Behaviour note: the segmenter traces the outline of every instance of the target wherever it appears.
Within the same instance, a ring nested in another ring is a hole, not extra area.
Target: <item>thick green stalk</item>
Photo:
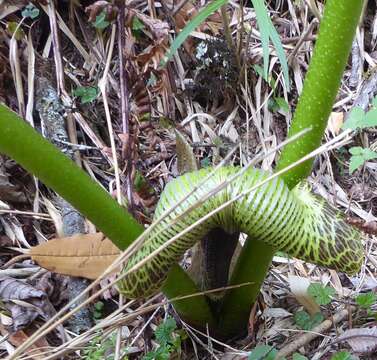
[[[319,34],[304,85],[290,129],[288,138],[307,128],[313,129],[298,140],[287,145],[284,149],[278,163],[277,169],[280,170],[304,156],[319,146],[334,102],[349,54],[352,42],[362,9],[363,0],[327,0],[324,14],[320,26]],[[259,294],[259,287],[266,275],[266,272],[274,254],[273,250],[262,244],[256,242],[254,245],[248,243],[242,252],[231,280],[232,284],[240,284],[246,281],[254,282],[255,286],[230,290],[226,295],[220,313],[223,314],[218,326],[221,330],[224,336],[228,337],[242,332],[246,327],[250,309]],[[282,177],[289,187],[292,188],[309,175],[314,160],[310,160],[286,173]],[[258,251],[259,256],[253,252]]]
[[[304,129],[311,127],[312,131],[284,147],[276,170],[280,170],[314,150],[320,145],[334,101],[336,97],[352,44],[356,28],[358,24],[364,0],[327,0],[325,10],[321,24],[318,38],[308,72],[306,76],[304,88],[299,100],[289,132],[288,138]],[[309,174],[312,168],[313,158],[298,166],[293,170],[282,176],[288,186],[292,188]]]
[[[0,103],[0,152],[10,157],[56,192],[90,220],[122,250],[126,249],[143,231],[143,227],[104,190],[73,162],[39,134],[20,117],[4,105]],[[187,309],[192,308],[193,323],[200,324],[213,323],[213,315],[204,295],[177,302],[174,305],[179,313],[182,308],[182,315],[190,322],[190,315]],[[180,267],[175,266],[168,281],[175,283],[175,279],[179,278],[179,291],[170,293],[174,296],[198,292],[193,282]]]
[[[46,185],[50,187],[90,220],[114,242],[119,248],[124,249],[143,232],[143,227],[104,190],[73,162],[39,134],[16,114],[0,103],[0,152],[9,156]]]

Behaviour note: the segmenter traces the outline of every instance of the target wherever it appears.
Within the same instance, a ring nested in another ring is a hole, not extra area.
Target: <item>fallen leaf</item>
[[[344,122],[344,113],[342,112],[332,112],[329,118],[327,126],[327,130],[329,130],[334,136],[338,135],[341,129]]]
[[[81,234],[70,237],[53,239],[32,248],[30,253],[33,259],[38,265],[51,271],[62,274],[90,279],[97,279],[104,271],[120,254],[120,250],[107,238],[100,232],[95,234]]]
[[[377,348],[377,326],[370,328],[349,329],[345,331],[342,335],[339,336],[338,341],[346,341],[351,347],[354,352],[361,353],[370,353],[374,352]]]
[[[15,332],[28,326],[39,315],[48,318],[51,316],[51,305],[49,302],[45,293],[22,281],[8,277],[0,277],[0,298],[5,307],[9,312],[13,321],[11,327],[12,332]]]

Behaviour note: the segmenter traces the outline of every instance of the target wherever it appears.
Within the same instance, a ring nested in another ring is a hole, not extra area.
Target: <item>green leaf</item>
[[[274,99],[279,107],[279,109],[280,109],[285,112],[289,112],[289,105],[286,100],[282,97],[276,97],[278,98],[274,98]]]
[[[76,88],[73,92],[73,95],[80,98],[81,103],[83,104],[91,102],[96,99],[96,98],[98,94],[98,89],[97,87],[93,87],[89,86],[91,87],[80,87]]]
[[[331,287],[327,286],[323,286],[322,284],[316,283],[312,283],[308,288],[308,294],[312,296],[314,298],[318,305],[326,305],[330,303],[332,299],[330,298],[335,295],[335,291],[336,290]]]
[[[103,310],[104,307],[104,303],[101,301],[97,301],[94,306],[97,311],[99,311]]]
[[[271,112],[276,112],[280,110],[281,110],[287,113],[289,112],[289,106],[285,99],[281,97],[277,97],[275,98],[270,98],[268,102],[268,107]]]
[[[110,25],[110,22],[106,20],[106,15],[107,15],[105,10],[103,10],[100,14],[96,16],[96,20],[95,21],[93,24],[94,27],[98,29],[104,29]]]
[[[350,159],[349,172],[351,174],[368,160],[376,159],[377,157],[377,153],[373,151],[368,148],[357,147],[353,147],[349,149],[349,151],[352,155]]]
[[[272,23],[271,18],[268,13],[268,11],[263,0],[252,0],[253,5],[256,13],[257,21],[261,35],[261,39],[263,52],[264,74],[264,78],[267,79],[268,78],[269,56],[269,40],[270,38],[276,50],[277,55],[282,67],[285,83],[289,89],[289,73],[287,59],[282,45],[278,34]]]
[[[19,41],[20,40],[25,37],[25,34],[23,30],[16,21],[10,21],[8,22],[7,23],[7,30],[11,35],[15,37],[15,39]]]
[[[162,61],[162,65],[166,65],[166,64],[172,57],[182,44],[187,38],[190,34],[193,31],[201,24],[203,23],[206,18],[218,10],[222,6],[226,4],[229,0],[215,0],[208,5],[193,18],[181,31],[173,42],[165,57],[166,58]]]
[[[362,129],[365,116],[365,112],[359,107],[354,107],[351,111],[346,121],[343,125],[343,129],[350,129],[355,130],[359,128]]]
[[[377,126],[377,109],[373,109],[369,111],[365,114],[364,121],[363,127],[372,127]]]
[[[361,308],[368,309],[373,305],[375,304],[377,299],[377,295],[376,294],[372,292],[368,292],[368,293],[358,295],[355,300],[356,300],[356,302]]]
[[[314,327],[322,322],[324,318],[322,314],[319,312],[311,316],[305,311],[299,311],[295,313],[294,318],[295,324],[300,328],[304,330],[310,330]]]
[[[262,67],[260,65],[256,64],[252,65],[253,68],[257,75],[258,75],[264,79],[267,83],[269,82],[268,77],[265,77],[264,71]]]
[[[372,101],[372,106],[375,108],[377,108],[377,95]]]
[[[32,4],[31,3],[27,5],[21,13],[21,15],[25,18],[29,18],[34,19],[39,16],[40,11],[39,10],[39,9]]]
[[[266,345],[258,345],[253,349],[248,358],[248,360],[274,360],[277,353],[277,350],[270,346]]]
[[[348,118],[344,124],[342,129],[350,129],[354,130],[377,126],[377,109],[374,107],[377,102],[374,98],[373,108],[366,113],[359,107],[353,108]]]
[[[159,325],[155,331],[155,334],[156,340],[161,346],[165,346],[169,343],[172,343],[173,341],[172,335],[177,326],[175,321],[172,317],[168,317],[163,323]]]
[[[292,360],[308,360],[308,358],[300,354],[296,353],[294,353],[292,357]]]
[[[138,17],[134,16],[132,20],[132,24],[131,27],[133,31],[140,31],[144,29],[145,27],[144,23],[140,21],[140,19]]]
[[[331,360],[351,360],[355,358],[349,353],[350,352],[345,351],[342,351],[335,354],[331,357]]]

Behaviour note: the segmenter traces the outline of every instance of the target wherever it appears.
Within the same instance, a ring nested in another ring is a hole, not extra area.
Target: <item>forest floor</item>
[[[120,20],[121,1],[56,1],[14,1],[0,1],[0,101],[15,111],[70,157],[115,198],[128,207],[138,221],[146,225],[151,224],[156,203],[167,182],[183,173],[179,161],[190,155],[177,153],[175,129],[179,130],[190,145],[200,168],[220,163],[230,151],[236,149],[228,164],[245,165],[258,155],[266,154],[283,142],[302,87],[316,38],[323,6],[321,1],[272,0],[267,3],[271,20],[280,37],[288,61],[290,87],[285,81],[275,47],[271,44],[267,78],[263,70],[263,51],[255,11],[249,3],[231,2],[226,6],[227,27],[219,11],[212,14],[191,34],[166,66],[160,65],[174,37],[207,2],[135,0],[127,3],[124,20]],[[62,324],[55,322],[31,343],[30,338],[65,305],[89,285],[90,281],[49,272],[30,257],[30,249],[48,240],[82,233],[95,234],[95,227],[49,189],[6,156],[0,158],[0,357],[12,359],[127,359],[268,359],[274,359],[277,349],[289,359],[377,359],[377,293],[377,248],[374,236],[377,231],[377,162],[377,132],[373,127],[354,134],[346,144],[318,156],[308,180],[315,192],[346,214],[348,220],[365,230],[365,261],[359,274],[350,276],[277,254],[249,317],[247,333],[226,343],[198,331],[182,321],[161,293],[145,301],[120,299],[115,286],[109,288]],[[323,142],[330,141],[343,132],[342,127],[354,107],[372,111],[377,90],[377,9],[374,1],[368,1],[357,33]],[[273,171],[279,154],[276,150],[256,165],[264,170]],[[110,275],[91,290],[91,295],[115,280]],[[349,152],[354,146],[369,150],[369,156],[358,156]],[[319,284],[316,298],[307,294],[309,284]],[[20,354],[15,350],[29,341],[31,345]]]

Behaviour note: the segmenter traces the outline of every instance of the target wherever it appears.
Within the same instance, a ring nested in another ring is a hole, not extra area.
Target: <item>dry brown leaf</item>
[[[342,112],[332,112],[329,118],[327,126],[327,130],[329,130],[334,136],[338,135],[340,131],[344,121],[344,113]]]
[[[42,267],[54,272],[66,275],[95,279],[99,277],[104,271],[120,254],[120,250],[107,238],[100,232],[95,234],[81,234],[70,237],[53,239],[47,242],[32,248],[31,253],[32,259]]]
[[[374,352],[377,348],[377,327],[366,328],[352,329],[347,330],[339,337],[339,341],[346,341],[350,345],[354,352],[361,353],[370,353]]]
[[[0,277],[0,298],[5,307],[10,313],[12,320],[11,329],[13,333],[28,326],[39,315],[47,318],[51,316],[51,307],[45,293],[22,281],[8,277],[2,276],[4,277]]]
[[[50,346],[45,337],[43,337],[36,340],[27,351],[28,359],[37,360],[41,360],[46,358],[45,353],[45,349],[49,348]],[[37,329],[27,328],[29,329],[22,330],[10,335],[8,339],[9,343],[16,347],[20,346],[22,344],[29,339],[29,338],[33,333]],[[0,334],[4,337],[8,335],[8,331],[0,323]]]

